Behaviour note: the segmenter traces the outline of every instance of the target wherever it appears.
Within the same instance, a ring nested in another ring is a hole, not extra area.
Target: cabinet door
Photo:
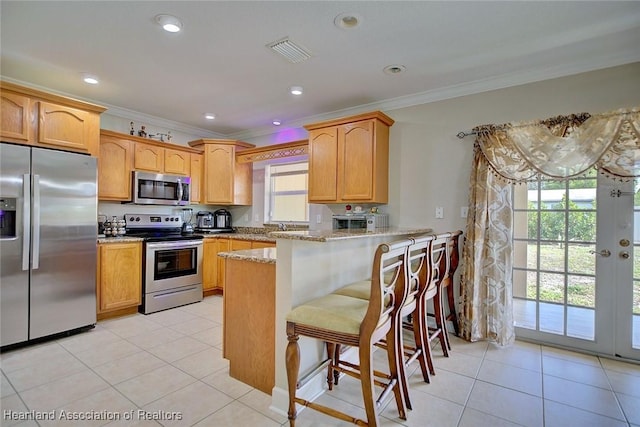
[[[95,135],[96,141],[91,140],[94,136],[92,133],[91,113],[70,107],[66,107],[43,101],[39,101],[39,116],[38,143],[42,144],[55,146],[82,152],[91,152],[92,145],[97,144],[98,134]]]
[[[201,202],[201,188],[203,168],[203,155],[201,154],[191,153],[190,159],[191,163],[190,175],[191,179],[190,194],[190,198],[191,202]]]
[[[115,200],[126,201],[131,200],[132,165],[133,153],[132,147],[134,142],[105,135],[101,137],[100,148],[100,152],[98,160],[98,198],[101,200]]]
[[[337,199],[347,201],[367,201],[372,199],[373,195],[374,153],[374,122],[370,120],[340,126],[338,134],[339,147],[338,182],[339,194]]]
[[[228,145],[206,145],[205,182],[205,191],[204,204],[233,204],[234,188],[233,190],[234,177],[233,175],[234,171],[235,155],[233,147]]]
[[[252,248],[254,249],[267,248],[276,247],[276,244],[271,242],[255,241],[253,241],[252,244]]]
[[[99,245],[99,311],[103,312],[136,306],[141,304],[142,281],[142,243],[109,243]]]
[[[225,259],[217,256],[217,253],[222,252],[228,252],[230,249],[230,244],[229,239],[223,238],[217,238],[216,241],[217,249],[216,247],[217,269],[217,288],[222,289],[224,288],[225,276]]]
[[[161,173],[164,173],[164,148],[138,142],[136,142],[135,147],[134,166],[136,170],[142,170]]]
[[[165,148],[164,172],[169,173],[188,176],[190,175],[191,157],[191,153],[183,151],[173,149],[169,148]]]
[[[5,140],[17,140],[21,142],[28,142],[31,140],[30,131],[30,99],[25,96],[3,91],[1,94],[0,115],[1,119],[0,136]]]
[[[338,197],[337,190],[338,148],[338,127],[330,127],[321,129],[313,130],[309,133],[309,191],[308,196],[309,202],[336,202]]]
[[[252,249],[252,241],[248,240],[244,240],[230,239],[231,245],[230,250],[232,251],[243,250]]]
[[[211,290],[217,287],[217,273],[218,269],[217,252],[217,242],[213,239],[204,239],[203,246],[203,291]]]

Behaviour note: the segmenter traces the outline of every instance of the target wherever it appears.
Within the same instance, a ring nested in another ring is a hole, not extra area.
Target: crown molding
[[[595,61],[591,57],[587,62],[542,70],[536,69],[523,72],[513,72],[461,84],[371,103],[304,118],[290,122],[287,128],[301,128],[305,124],[334,119],[339,117],[355,115],[376,110],[387,112],[399,109],[470,95],[558,78],[634,63],[640,61],[640,50],[633,52],[610,52],[610,54]],[[265,127],[234,133],[226,136],[230,138],[244,140],[272,134],[280,132],[280,130],[274,132],[273,127],[265,126]]]

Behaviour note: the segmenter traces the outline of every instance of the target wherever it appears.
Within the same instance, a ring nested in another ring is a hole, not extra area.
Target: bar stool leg
[[[328,390],[333,390],[333,385],[338,384],[337,379],[338,381],[339,372],[333,369],[334,364],[336,360],[336,351],[339,351],[339,346],[334,343],[326,341],[326,345],[327,351],[327,356],[330,361],[327,371],[327,378]]]
[[[451,320],[454,328],[454,332],[456,336],[460,336],[459,326],[458,322],[457,315],[454,298],[454,292],[453,279],[447,287],[447,294],[449,310],[449,314],[445,320]]]
[[[288,383],[289,399],[288,418],[290,427],[295,427],[295,420],[297,416],[296,403],[295,402],[300,361],[300,351],[298,342],[299,336],[294,332],[288,332],[288,341],[285,358]]]

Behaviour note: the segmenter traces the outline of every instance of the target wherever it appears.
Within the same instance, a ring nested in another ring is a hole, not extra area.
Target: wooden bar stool
[[[425,334],[428,340],[430,347],[433,340],[438,339],[445,358],[449,356],[448,352],[450,348],[448,340],[444,315],[443,306],[444,283],[449,273],[450,260],[449,253],[451,232],[437,234],[433,241],[431,253],[432,261],[432,281],[436,293],[431,300],[433,304],[433,313],[426,313],[425,322]],[[429,325],[428,318],[434,319],[433,325]]]
[[[372,356],[375,344],[384,339],[391,343],[396,342],[396,336],[400,330],[399,323],[399,312],[406,298],[407,290],[407,250],[411,240],[379,245],[374,255],[369,300],[333,294],[312,300],[293,309],[287,316],[287,335],[286,364],[289,394],[289,406],[288,415],[290,426],[294,427],[297,414],[296,403],[345,421],[360,425],[379,426],[379,407],[389,394],[393,392],[400,418],[406,419],[406,406],[400,377],[401,349],[388,345],[389,375],[374,370]],[[328,343],[329,379],[335,370],[360,379],[367,421],[363,421],[338,410],[297,397],[300,352],[298,342],[300,335],[319,339]],[[340,361],[337,353],[341,345],[358,347],[358,365]],[[375,400],[374,385],[383,387],[382,394]]]
[[[408,383],[406,373],[407,368],[415,359],[419,361],[425,382],[430,382],[430,373],[434,372],[430,349],[425,332],[426,298],[433,298],[436,288],[431,279],[432,270],[431,255],[431,244],[435,237],[431,235],[413,239],[408,249],[407,275],[408,279],[407,299],[400,310],[401,326],[413,331],[415,344],[412,346],[404,344],[402,330],[397,334],[395,345],[400,349],[403,356],[400,367],[403,391],[408,409],[412,408],[408,390]],[[368,300],[370,296],[370,285],[366,280],[343,287],[333,293]],[[381,341],[377,346],[384,348],[388,345],[388,341]],[[401,322],[406,318],[410,318],[411,322]],[[334,382],[337,384],[337,377]]]
[[[455,335],[459,337],[460,333],[454,296],[454,277],[459,264],[459,237],[463,234],[462,230],[457,230],[452,232],[449,242],[449,268],[447,276],[444,281],[443,286],[446,290],[448,306],[448,313],[445,317],[445,321],[451,321],[453,325]]]

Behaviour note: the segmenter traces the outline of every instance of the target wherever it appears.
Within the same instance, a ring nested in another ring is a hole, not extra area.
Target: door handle
[[[31,242],[31,174],[23,174],[23,234],[22,263],[22,270],[25,271],[29,269],[30,264],[29,253]]]
[[[630,255],[628,251],[622,251],[619,253],[619,257],[623,259],[629,259],[630,257]]]
[[[592,254],[599,255],[606,258],[606,257],[610,257],[611,253],[608,249],[604,249],[598,252],[592,250],[592,251],[589,252]]]

